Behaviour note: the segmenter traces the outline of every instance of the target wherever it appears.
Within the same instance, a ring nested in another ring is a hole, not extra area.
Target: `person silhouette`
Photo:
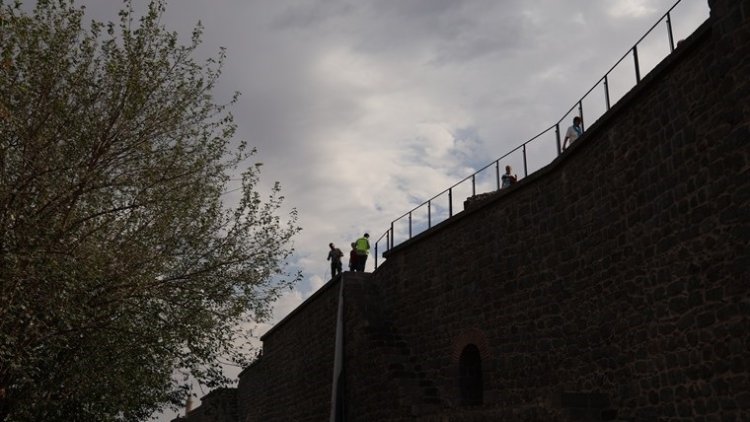
[[[329,246],[330,250],[328,254],[327,260],[331,260],[331,278],[333,278],[338,274],[342,273],[342,265],[341,258],[343,257],[343,253],[340,249],[336,248],[334,244],[330,242]]]

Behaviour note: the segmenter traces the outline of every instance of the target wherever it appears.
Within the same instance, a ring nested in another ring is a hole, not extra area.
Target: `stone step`
[[[400,405],[410,407],[417,410],[422,414],[434,412],[444,407],[445,403],[440,396],[440,392],[435,383],[428,379],[424,371],[419,358],[413,355],[406,341],[399,335],[395,326],[387,321],[382,320],[378,323],[365,327],[364,331],[370,339],[370,343],[377,357],[377,364],[385,369],[385,375],[397,390]]]

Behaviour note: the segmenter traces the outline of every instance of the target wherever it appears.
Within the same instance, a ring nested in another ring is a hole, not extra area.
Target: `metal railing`
[[[407,217],[408,228],[404,234],[409,239],[436,224],[453,217],[453,196],[457,188],[470,180],[471,184],[471,195],[475,197],[477,189],[477,179],[483,175],[490,168],[494,169],[494,180],[495,190],[500,190],[501,184],[500,161],[521,150],[523,158],[524,177],[528,176],[529,170],[527,159],[527,146],[541,139],[546,134],[554,129],[557,155],[562,153],[560,125],[573,111],[577,109],[577,116],[581,117],[583,130],[584,112],[583,106],[585,101],[600,84],[603,88],[605,112],[611,109],[610,77],[617,67],[629,56],[633,57],[635,82],[629,89],[641,82],[641,68],[638,53],[638,47],[651,32],[662,22],[666,22],[669,51],[665,57],[674,52],[675,46],[672,24],[672,12],[683,0],[678,0],[596,83],[556,122],[549,127],[512,150],[414,208],[392,221],[387,231],[376,240],[374,249],[375,263],[375,269],[378,265],[379,246],[384,239],[387,252],[396,246],[395,238],[396,234],[395,225]],[[414,226],[415,213],[422,208],[426,208],[426,217],[421,222],[425,229],[415,233]],[[441,207],[441,203],[435,200],[447,194],[447,206],[442,205],[446,218],[436,221],[435,211]]]

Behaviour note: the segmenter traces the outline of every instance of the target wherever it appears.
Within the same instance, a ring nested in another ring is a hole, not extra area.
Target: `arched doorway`
[[[459,360],[459,387],[461,398],[461,404],[466,406],[479,405],[483,404],[483,384],[481,358],[479,350],[477,346],[473,344],[468,344],[462,351]]]

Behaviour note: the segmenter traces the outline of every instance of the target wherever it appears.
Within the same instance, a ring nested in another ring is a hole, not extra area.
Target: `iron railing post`
[[[409,218],[409,239],[413,238],[412,237],[412,212],[410,211],[408,216]]]
[[[579,116],[581,120],[581,131],[583,132],[585,129],[584,123],[583,114],[582,100],[580,100],[578,104],[579,112]]]
[[[375,245],[374,251],[375,253],[374,268],[377,269],[378,263],[378,242],[376,242]]]
[[[670,12],[667,12],[666,19],[667,26],[669,38],[670,48],[670,52],[673,52],[675,47],[674,44],[673,32],[672,29]]]
[[[524,171],[524,177],[528,177],[527,161],[526,148],[526,144],[523,144],[523,153]]]
[[[431,228],[431,201],[429,201],[427,202],[428,210],[428,228]]]
[[[395,246],[395,239],[394,226],[394,222],[392,221],[390,229],[391,236],[391,248]]]
[[[559,121],[556,125],[556,134],[557,150],[559,156],[562,152],[561,143],[560,130]]]
[[[605,75],[604,78],[605,98],[607,112],[610,108],[610,100],[608,82],[608,75]]]
[[[637,49],[637,45],[635,45],[632,50],[634,59],[635,69],[636,79],[636,83],[639,83],[641,79]]]
[[[497,190],[499,190],[501,185],[500,184],[500,172],[499,161],[500,160],[496,161],[496,176],[497,186]]]
[[[449,192],[448,190],[449,196],[449,217],[452,217],[453,213],[452,200],[452,188],[449,188]]]

